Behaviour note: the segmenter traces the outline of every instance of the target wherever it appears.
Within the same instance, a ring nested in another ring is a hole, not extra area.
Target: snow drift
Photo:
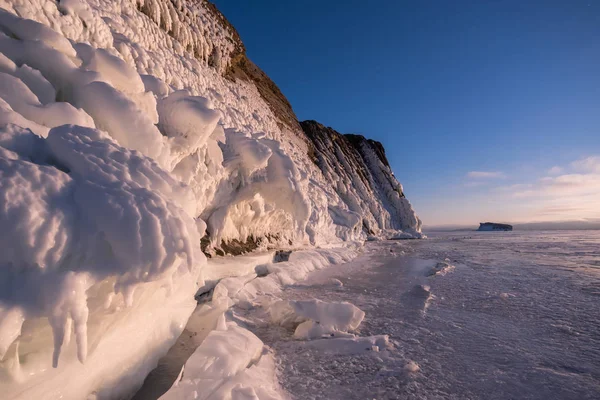
[[[353,165],[347,164],[344,157],[333,156],[334,148],[315,144],[314,138],[302,131],[283,96],[264,81],[269,78],[249,67],[238,35],[211,3],[203,1],[105,0],[47,2],[43,0],[0,0],[0,222],[1,226],[0,279],[0,390],[9,398],[112,398],[129,394],[177,338],[195,307],[194,294],[202,282],[205,255],[233,242],[246,245],[245,250],[279,244],[306,246],[358,239],[392,230],[418,237],[421,224],[378,151],[361,147]],[[273,274],[281,283],[306,273],[302,268]],[[372,172],[365,180],[340,172],[358,166]]]

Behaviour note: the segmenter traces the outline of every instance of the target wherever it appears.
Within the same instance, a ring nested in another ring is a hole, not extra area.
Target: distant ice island
[[[510,231],[514,230],[512,225],[495,223],[490,222],[486,222],[484,223],[480,223],[480,225],[478,229],[478,231]]]

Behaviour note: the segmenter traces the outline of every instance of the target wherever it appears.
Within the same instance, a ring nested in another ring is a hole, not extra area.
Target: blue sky
[[[314,119],[344,133],[360,133],[384,143],[391,165],[420,217],[429,225],[465,223],[493,220],[512,222],[590,218],[600,218],[600,127],[600,0],[455,1],[439,0],[401,1],[253,0],[215,0],[218,7],[237,28],[247,48],[248,55],[279,85],[301,120]]]

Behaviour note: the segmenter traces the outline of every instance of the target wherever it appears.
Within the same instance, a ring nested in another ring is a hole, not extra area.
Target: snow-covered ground
[[[229,317],[253,332],[270,347],[276,361],[279,381],[287,396],[299,399],[550,399],[596,399],[600,390],[600,314],[597,309],[600,292],[600,231],[574,232],[480,233],[432,234],[427,241],[392,241],[367,243],[362,255],[352,261],[311,273],[306,280],[288,286],[285,290],[252,305],[242,304],[233,307]],[[327,329],[330,317],[309,315],[308,320],[321,322],[323,330],[310,338],[298,334],[298,327],[308,318],[303,306],[300,313],[275,307],[280,304],[303,305],[310,299],[318,300],[317,304],[351,304],[365,314],[359,326],[344,325],[349,334]]]

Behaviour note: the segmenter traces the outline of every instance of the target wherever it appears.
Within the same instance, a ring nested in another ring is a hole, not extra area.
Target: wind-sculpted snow
[[[186,210],[195,206],[190,190],[175,180],[152,160],[117,145],[110,137],[98,130],[68,125],[51,129],[46,140],[14,125],[6,125],[0,135],[2,154],[0,161],[0,219],[3,250],[0,254],[0,315],[4,316],[0,325],[0,356],[14,350],[8,373],[18,382],[30,375],[43,375],[40,365],[49,349],[43,346],[44,337],[28,339],[34,325],[43,324],[41,318],[47,318],[52,330],[53,342],[52,364],[55,368],[64,362],[70,366],[70,355],[65,361],[61,355],[70,342],[71,329],[75,332],[76,356],[84,364],[88,355],[88,316],[102,313],[110,307],[113,294],[122,294],[124,305],[132,307],[136,288],[145,291],[145,284],[157,282],[168,292],[181,279],[195,283],[205,258],[199,248],[200,237],[194,220]],[[138,340],[147,340],[142,332]],[[26,362],[21,365],[23,354]]]
[[[51,2],[41,0],[0,0],[0,222],[2,227],[0,259],[0,389],[10,398],[55,398],[78,399],[93,393],[98,399],[129,394],[181,332],[193,309],[206,253],[213,253],[234,241],[258,246],[310,246],[387,234],[388,229],[401,236],[419,236],[420,223],[378,151],[369,148],[359,149],[362,164],[353,164],[329,154],[332,149],[315,147],[303,133],[285,125],[252,81],[234,80],[226,72],[243,48],[238,36],[215,8],[206,1],[74,0]],[[270,264],[271,277],[259,283],[275,287],[300,278],[307,273],[303,267],[284,270]],[[368,168],[368,178],[341,174],[340,169]],[[333,162],[338,175],[314,164],[315,157]],[[330,261],[315,256],[315,263],[325,264]],[[250,282],[244,290],[260,290]]]

